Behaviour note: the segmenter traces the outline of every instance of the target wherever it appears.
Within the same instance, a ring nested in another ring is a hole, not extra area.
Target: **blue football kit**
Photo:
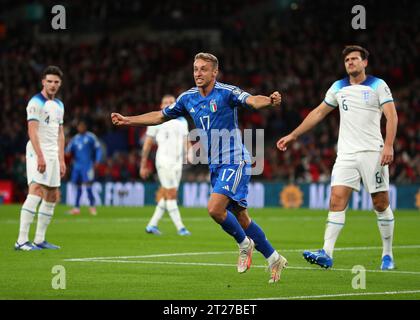
[[[237,87],[217,82],[212,90],[205,98],[201,95],[197,87],[192,88],[179,96],[175,103],[161,110],[166,118],[175,118],[189,114],[193,120],[197,129],[201,130],[200,140],[207,152],[211,178],[212,192],[225,195],[242,207],[247,207],[247,197],[251,171],[251,159],[248,151],[242,142],[241,134],[238,123],[238,107],[250,108],[245,101],[251,95]],[[228,205],[228,210],[233,204]]]
[[[98,163],[101,159],[102,155],[100,144],[97,138],[92,132],[86,132],[82,134],[78,134],[71,140],[66,148],[66,153],[71,153],[74,159],[72,172],[71,177],[71,181],[76,184],[89,183],[93,181],[94,177],[94,163]]]

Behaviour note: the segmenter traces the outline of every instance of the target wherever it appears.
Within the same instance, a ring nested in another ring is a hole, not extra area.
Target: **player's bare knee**
[[[239,223],[243,229],[247,229],[251,222],[251,218],[249,217],[247,209],[236,205],[232,210],[232,212],[236,217]]]
[[[177,198],[177,193],[176,189],[167,189],[166,196],[167,194],[167,199],[172,200],[176,200]]]
[[[379,212],[383,212],[384,211],[388,208],[389,204],[389,198],[387,192],[378,192],[380,193],[376,193],[372,194],[372,201],[374,209]]]
[[[224,221],[225,217],[225,212],[221,211],[223,210],[218,210],[216,206],[209,205],[208,208],[208,213],[216,222],[221,223]]]
[[[29,186],[29,188],[28,193],[34,195],[41,197],[42,197],[43,193],[41,186],[38,184],[34,183]]]
[[[336,194],[331,194],[330,205],[330,211],[335,211],[333,212],[341,211],[345,210],[345,209],[347,205],[347,199],[344,197],[340,195]]]
[[[48,202],[55,203],[58,201],[58,195],[57,188],[45,188],[44,191],[44,195],[43,199]]]
[[[383,200],[385,199],[376,199],[374,200],[372,199],[374,209],[379,212],[383,212],[384,211],[388,208],[389,204],[388,201]]]
[[[246,214],[245,213],[241,213],[241,214],[236,215],[238,221],[242,228],[245,229],[250,225],[251,221],[250,217]]]

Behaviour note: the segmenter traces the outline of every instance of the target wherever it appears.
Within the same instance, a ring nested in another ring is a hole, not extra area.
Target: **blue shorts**
[[[231,201],[227,207],[230,211],[236,204],[244,208],[247,208],[248,185],[250,181],[251,165],[242,160],[239,164],[222,164],[215,168],[210,168],[211,178],[212,192],[222,194],[231,199]]]
[[[92,167],[87,169],[85,168],[73,168],[71,176],[71,182],[75,184],[91,183],[94,179],[94,171]]]

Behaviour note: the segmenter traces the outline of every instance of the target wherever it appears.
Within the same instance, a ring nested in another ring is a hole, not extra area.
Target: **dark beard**
[[[354,78],[358,77],[361,73],[361,71],[355,71],[348,74]]]

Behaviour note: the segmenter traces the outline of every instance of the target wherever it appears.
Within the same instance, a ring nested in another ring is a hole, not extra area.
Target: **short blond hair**
[[[175,96],[171,94],[164,94],[162,98],[161,97],[162,102],[165,98],[174,98],[175,100]]]
[[[218,69],[218,60],[216,56],[210,53],[201,52],[197,54],[196,53],[194,60],[195,61],[199,59],[212,63],[214,68],[217,69]]]

